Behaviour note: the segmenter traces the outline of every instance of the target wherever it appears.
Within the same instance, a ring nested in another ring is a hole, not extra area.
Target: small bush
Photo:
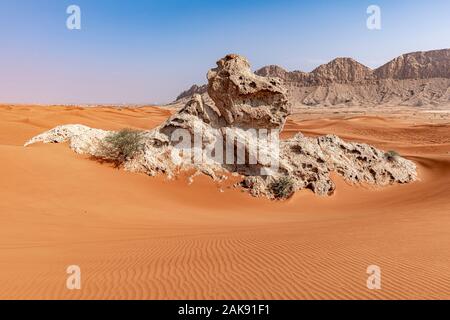
[[[294,182],[291,177],[285,176],[284,176],[275,181],[270,185],[270,189],[272,193],[276,199],[286,199],[290,197],[291,197],[294,192]]]
[[[390,161],[394,161],[398,160],[398,159],[400,156],[400,154],[395,151],[391,150],[389,151],[387,151],[384,156],[385,156],[386,160]]]
[[[100,144],[100,152],[99,158],[106,161],[112,162],[116,167],[120,167],[122,165],[127,161],[134,157],[144,149],[143,133],[140,131],[129,129],[123,129],[123,130],[110,134],[103,139]]]

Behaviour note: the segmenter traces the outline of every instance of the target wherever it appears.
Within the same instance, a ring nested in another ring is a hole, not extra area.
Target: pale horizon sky
[[[229,53],[239,53],[247,57],[255,70],[265,65],[276,64],[288,70],[308,71],[337,57],[350,57],[374,69],[403,53],[450,48],[450,0],[423,1],[381,0],[306,1],[296,0],[230,0],[226,1],[186,0],[0,0],[0,103],[79,104],[128,104],[165,103],[172,101],[182,91],[194,84],[206,84],[206,74],[218,59]],[[68,30],[66,26],[67,7],[73,4],[81,7],[81,30]],[[381,30],[370,30],[366,28],[367,7],[373,4],[381,8]]]

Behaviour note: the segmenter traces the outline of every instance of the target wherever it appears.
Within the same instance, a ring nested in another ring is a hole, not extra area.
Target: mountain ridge
[[[255,74],[266,77],[277,77],[283,80],[285,84],[289,89],[291,99],[294,104],[311,105],[336,105],[340,104],[357,105],[399,104],[419,106],[427,104],[445,104],[450,102],[450,49],[439,49],[441,50],[421,51],[407,53],[393,59],[376,69],[372,69],[351,58],[345,57],[339,57],[319,66],[310,72],[297,71],[289,71],[277,65],[269,65],[256,70]],[[176,101],[187,99],[196,93],[205,95],[208,87],[194,85],[188,90],[180,94]]]

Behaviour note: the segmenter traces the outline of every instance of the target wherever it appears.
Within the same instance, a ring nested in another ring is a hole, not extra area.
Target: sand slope
[[[335,177],[338,185],[336,196],[321,198],[306,190],[283,203],[253,198],[239,190],[224,188],[224,193],[206,177],[198,177],[190,187],[183,178],[173,181],[120,171],[75,154],[65,145],[37,145],[23,149],[22,144],[32,136],[59,124],[78,123],[105,129],[116,129],[124,127],[147,128],[155,126],[168,116],[169,112],[155,108],[132,109],[12,106],[0,106],[0,298],[85,299],[220,299],[301,299],[450,298],[450,124],[428,125],[376,117],[356,117],[345,119],[324,119],[303,121],[297,116],[288,121],[285,136],[300,130],[309,135],[336,133],[347,139],[371,143],[380,148],[397,150],[418,164],[421,181],[408,185],[378,189],[349,186]],[[374,263],[382,268],[382,291],[371,291],[366,288],[366,267]],[[82,291],[66,290],[66,267],[75,264],[82,268]]]

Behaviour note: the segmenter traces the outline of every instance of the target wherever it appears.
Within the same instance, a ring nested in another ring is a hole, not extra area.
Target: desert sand
[[[65,145],[34,145],[24,149],[23,144],[32,137],[57,125],[77,123],[97,128],[114,130],[126,127],[148,129],[161,123],[170,115],[170,111],[154,107],[136,108],[102,108],[19,106],[3,105],[0,111],[0,299],[413,299],[450,298],[450,121],[448,111],[434,113],[402,108],[400,112],[354,110],[354,114],[343,114],[336,110],[300,109],[289,118],[283,135],[287,137],[299,131],[311,136],[333,133],[351,141],[365,142],[385,150],[395,150],[418,165],[420,181],[405,185],[396,185],[381,189],[367,186],[350,186],[336,176],[337,190],[332,197],[320,197],[307,190],[299,192],[286,202],[254,198],[238,189],[231,188],[232,181],[221,187],[205,176],[196,177],[191,185],[184,177],[170,182],[164,177],[151,178],[143,174],[129,173],[75,154]],[[66,267],[79,264],[82,274],[82,290],[69,291],[66,287]],[[369,265],[379,265],[382,272],[382,290],[368,290],[366,269]]]

